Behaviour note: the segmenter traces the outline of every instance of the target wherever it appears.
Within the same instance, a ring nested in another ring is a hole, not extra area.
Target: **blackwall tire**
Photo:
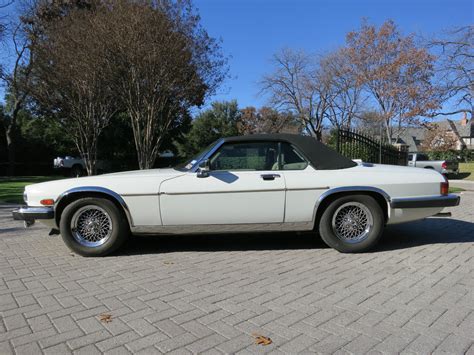
[[[122,246],[127,239],[130,233],[128,223],[123,213],[117,207],[114,203],[106,199],[91,197],[86,197],[74,201],[65,208],[61,216],[60,223],[60,232],[63,240],[68,247],[74,252],[80,255],[88,257],[99,256],[104,256],[112,253]]]
[[[354,195],[341,197],[330,203],[322,215],[319,225],[319,233],[324,242],[329,246],[343,253],[349,253],[364,252],[373,248],[377,243],[382,235],[385,223],[384,214],[380,206],[375,199],[370,196],[364,195]]]

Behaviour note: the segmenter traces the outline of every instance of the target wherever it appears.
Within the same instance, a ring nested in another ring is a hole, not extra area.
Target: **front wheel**
[[[119,248],[126,240],[129,234],[128,224],[123,214],[114,203],[106,199],[89,197],[85,197],[74,201],[65,208],[62,214],[60,222],[60,232],[63,240],[68,247],[77,254],[84,256],[104,256],[113,252]]]
[[[380,206],[374,198],[366,195],[354,195],[339,198],[330,203],[322,215],[319,226],[319,230],[322,240],[329,246],[343,253],[363,252],[368,250],[375,246],[382,234],[384,226],[384,215]]]

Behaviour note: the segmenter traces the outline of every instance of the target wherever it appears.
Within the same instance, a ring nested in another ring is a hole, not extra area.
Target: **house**
[[[456,149],[460,150],[464,148],[470,149],[474,149],[474,124],[473,119],[469,120],[466,113],[461,120],[453,120],[449,119],[442,121],[436,122],[439,128],[446,131],[446,134],[454,135],[452,136],[456,141]],[[423,151],[422,145],[427,131],[427,127],[405,127],[401,129],[400,133],[394,132],[394,136],[399,136],[395,138],[393,143],[399,145],[404,145],[408,147],[408,151],[413,152]]]

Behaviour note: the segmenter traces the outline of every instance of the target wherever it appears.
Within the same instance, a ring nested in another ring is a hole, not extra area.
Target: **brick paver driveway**
[[[71,253],[58,237],[48,237],[46,229],[37,225],[27,231],[10,219],[9,207],[0,211],[0,353],[76,353],[90,354],[101,352],[121,353],[138,352],[215,353],[296,352],[383,353],[474,353],[474,192],[465,192],[462,197],[462,205],[452,209],[453,217],[449,219],[436,218],[388,228],[378,249],[370,254],[344,255],[326,247],[314,237],[292,234],[198,236],[134,238],[120,255],[103,258],[82,258]],[[269,337],[274,342],[266,347],[254,343],[253,332]],[[112,315],[109,323],[99,317],[105,314]]]

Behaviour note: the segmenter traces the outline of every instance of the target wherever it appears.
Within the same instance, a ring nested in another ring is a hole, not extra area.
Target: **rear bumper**
[[[25,206],[20,208],[13,211],[12,212],[13,219],[16,220],[33,221],[39,219],[54,219],[54,207],[29,207]]]
[[[427,208],[446,207],[450,207],[459,205],[460,201],[460,196],[452,194],[444,195],[423,197],[405,198],[393,198],[390,204],[392,208]]]

